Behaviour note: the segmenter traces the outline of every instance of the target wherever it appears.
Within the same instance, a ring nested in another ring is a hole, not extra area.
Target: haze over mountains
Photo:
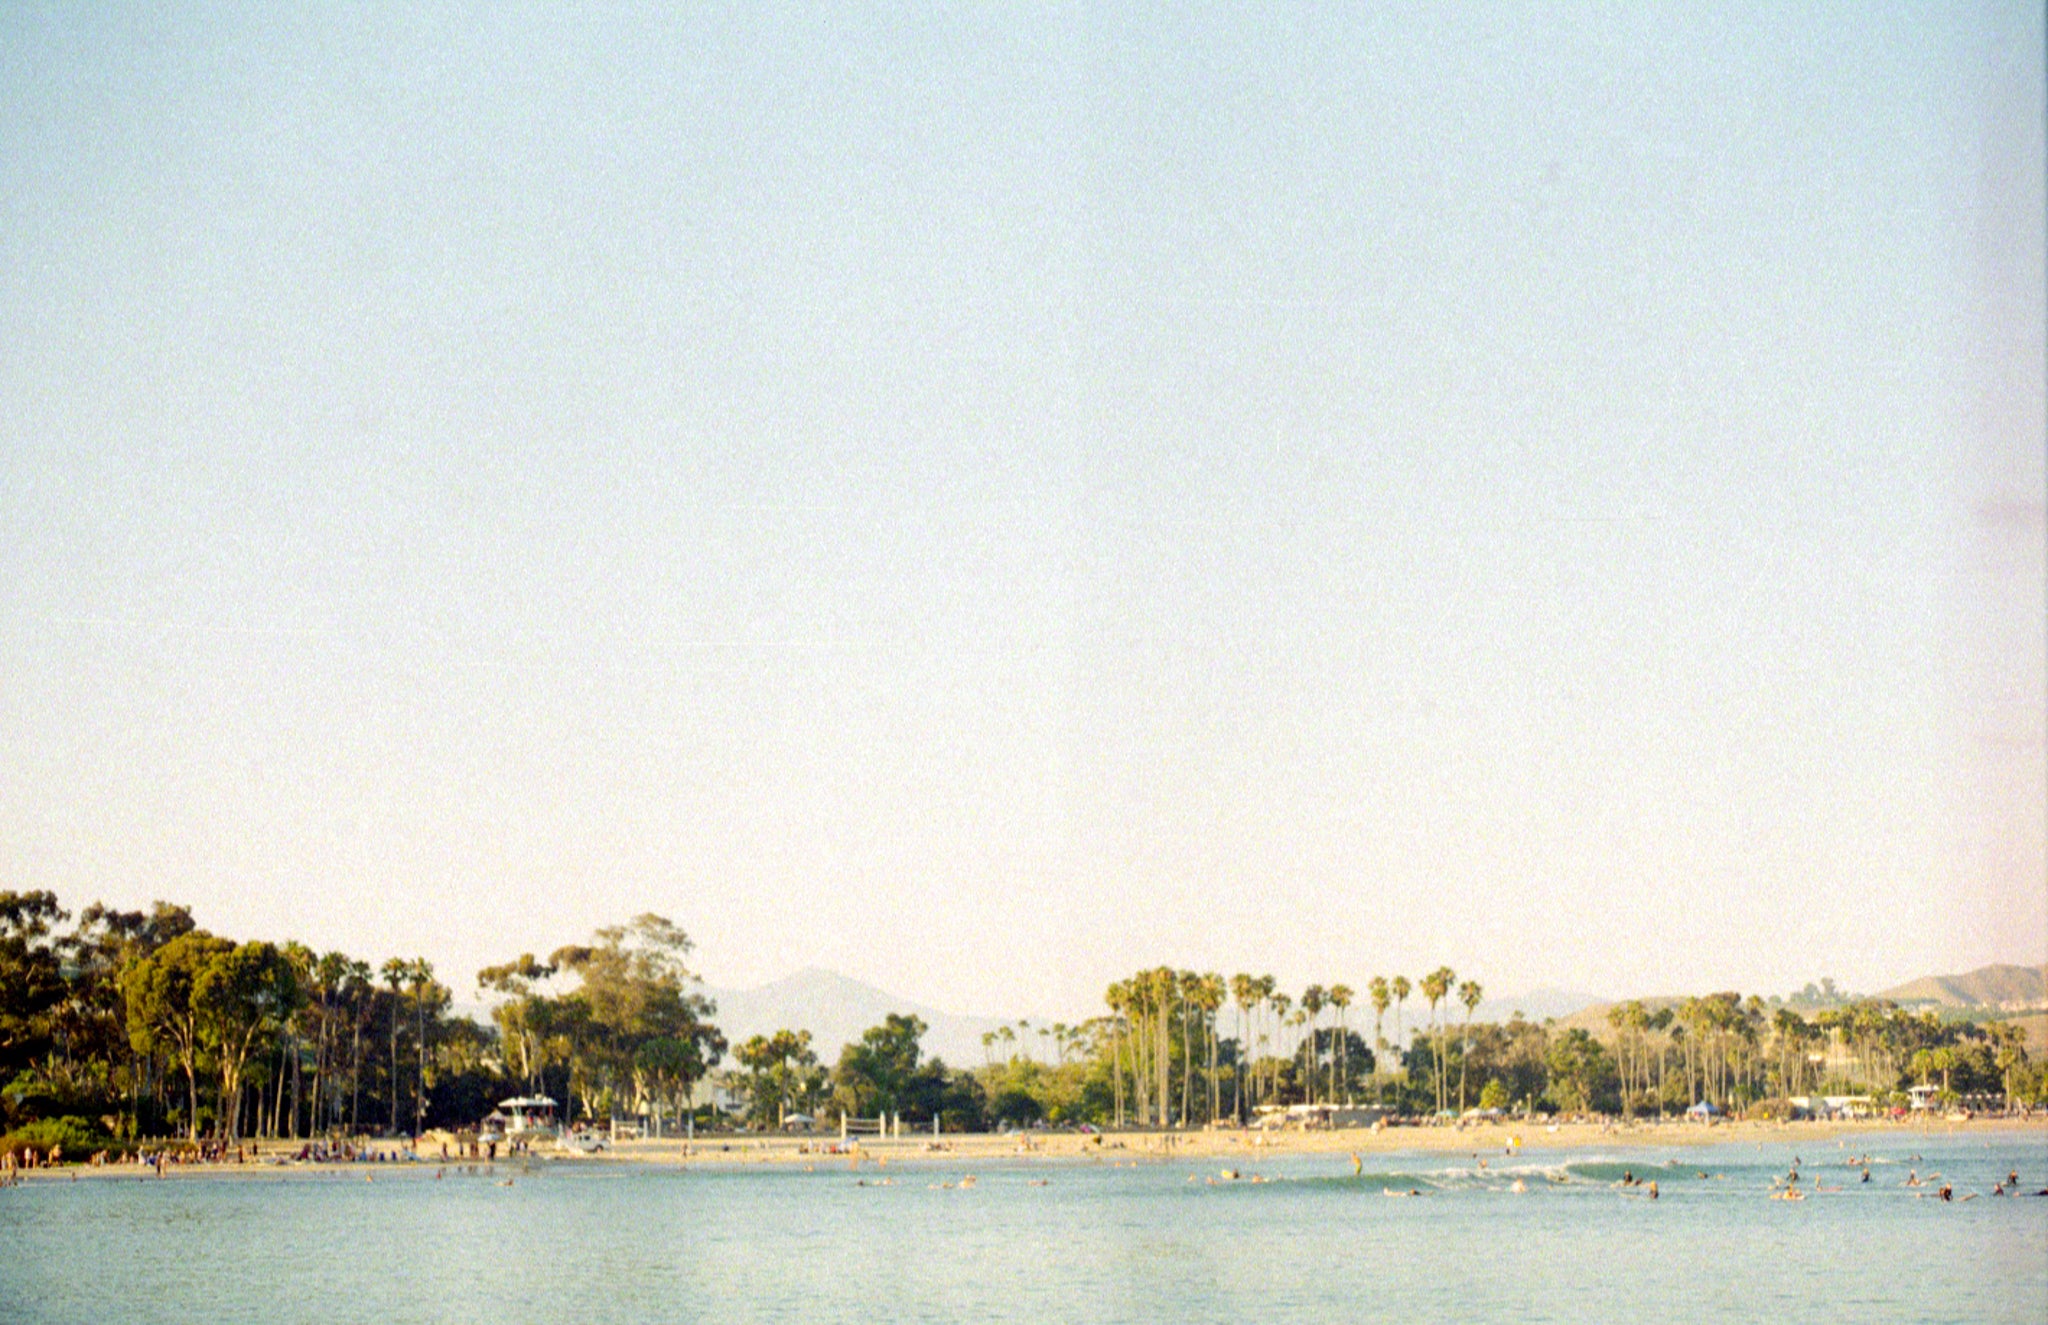
[[[1016,1019],[956,1014],[899,998],[880,988],[813,966],[771,983],[747,989],[707,987],[702,991],[718,1005],[714,1020],[734,1046],[752,1035],[790,1028],[809,1029],[818,1058],[828,1064],[836,1060],[840,1047],[892,1012],[917,1015],[930,1027],[922,1042],[925,1054],[943,1058],[950,1066],[971,1067],[984,1061],[983,1034],[1018,1025]],[[1563,1017],[1602,1001],[1599,996],[1565,989],[1540,989],[1518,996],[1485,999],[1475,1011],[1474,1020],[1506,1020],[1517,1011],[1532,1021]],[[1053,1056],[1048,1042],[1035,1033],[1053,1022],[1032,1017],[1025,1041],[1015,1047],[1047,1061]],[[1362,993],[1350,1012],[1352,1028],[1370,1040],[1371,1006]],[[1426,1002],[1412,993],[1403,1012],[1404,1025],[1415,1027],[1426,1016]],[[1385,1028],[1393,1036],[1395,1015],[1390,1008]]]
[[[926,1006],[830,971],[811,966],[774,982],[749,989],[704,988],[718,1008],[714,1020],[734,1047],[754,1034],[770,1034],[779,1029],[810,1030],[818,1060],[829,1065],[837,1060],[840,1048],[891,1013],[916,1015],[929,1026],[921,1043],[926,1056],[942,1057],[950,1066],[973,1067],[984,1060],[981,1036],[1009,1024],[998,1018],[961,1015]]]
[[[809,1029],[819,1061],[829,1064],[837,1060],[839,1049],[892,1012],[919,1016],[929,1028],[923,1040],[924,1052],[959,1068],[984,1062],[983,1034],[1018,1025],[1016,1019],[958,1014],[927,1006],[828,970],[810,967],[768,984],[745,989],[707,987],[703,991],[717,1003],[716,1022],[734,1046],[753,1035],[789,1028]],[[2048,1006],[2048,966],[1991,965],[1963,974],[1926,976],[1885,990],[1874,996],[1907,1005],[2012,1011]],[[1532,1021],[1559,1020],[1569,1024],[1604,1025],[1604,1009],[1615,1000],[1583,991],[1545,987],[1522,994],[1486,998],[1474,1012],[1474,1021],[1505,1021],[1517,1012]],[[1040,1021],[1033,1017],[1013,1049],[1050,1061],[1050,1042],[1039,1037]],[[1361,992],[1350,1013],[1352,1028],[1370,1040],[1372,1008]],[[1412,1029],[1427,1019],[1427,1004],[1413,993],[1402,1011],[1402,1023]],[[1393,1037],[1395,1013],[1388,1011],[1386,1033]],[[1463,1021],[1463,1007],[1452,1007],[1452,1021]]]

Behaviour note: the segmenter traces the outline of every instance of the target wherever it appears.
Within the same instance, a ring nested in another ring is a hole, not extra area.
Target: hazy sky
[[[2038,4],[1203,7],[1144,17],[1101,5],[775,11],[472,6],[5,5],[0,35],[0,887],[54,887],[69,904],[180,899],[218,931],[432,959],[461,992],[477,967],[651,909],[686,926],[713,981],[750,984],[814,963],[958,1010],[1082,1015],[1138,964],[1271,972],[1291,987],[1450,964],[1493,990],[1783,990],[1828,973],[1855,989],[1994,960],[2048,960],[2043,629],[2043,31]]]

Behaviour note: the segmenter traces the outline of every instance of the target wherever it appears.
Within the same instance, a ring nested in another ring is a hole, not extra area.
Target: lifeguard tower
[[[557,1102],[545,1095],[504,1099],[483,1122],[482,1139],[513,1141],[555,1136],[560,1128],[555,1113]]]

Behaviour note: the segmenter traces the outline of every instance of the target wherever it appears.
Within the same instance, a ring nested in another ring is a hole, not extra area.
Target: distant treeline
[[[1103,1015],[1072,1025],[1027,1023],[984,1035],[984,1062],[959,1068],[921,1054],[922,1021],[892,1014],[825,1065],[800,1027],[729,1045],[685,960],[691,941],[668,919],[646,914],[540,959],[529,953],[477,973],[476,986],[495,998],[489,1025],[451,1014],[451,990],[423,958],[368,961],[291,942],[237,941],[200,930],[187,907],[160,902],[144,913],[90,905],[73,920],[50,891],[0,892],[0,1128],[9,1144],[62,1145],[71,1153],[153,1137],[304,1137],[472,1126],[506,1094],[552,1094],[575,1120],[631,1115],[772,1129],[798,1117],[887,1114],[956,1131],[1041,1122],[1177,1128],[1251,1118],[1262,1106],[1359,1103],[1414,1115],[1485,1109],[1670,1115],[1704,1099],[1727,1111],[1782,1110],[1786,1096],[1829,1093],[1894,1098],[1911,1083],[2040,1104],[2048,1094],[2048,1071],[2030,1061],[2014,1026],[1947,1021],[1870,999],[1825,1008],[1808,1019],[1792,1007],[1721,992],[1663,1007],[1617,1004],[1595,1030],[1515,1020],[1474,1024],[1482,988],[1442,967],[1412,982],[1399,976],[1365,980],[1363,998],[1342,983],[1283,993],[1271,978],[1146,969],[1108,988]],[[1407,1024],[1411,996],[1427,1011],[1420,1027]],[[1371,1037],[1351,1025],[1371,1009]]]

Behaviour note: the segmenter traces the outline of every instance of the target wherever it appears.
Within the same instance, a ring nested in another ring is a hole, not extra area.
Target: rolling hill
[[[1876,996],[1905,1005],[1933,1005],[1946,1008],[1983,1008],[2014,1011],[2048,1006],[2048,965],[2037,967],[1995,964],[1962,974],[1923,977],[1883,991]]]

